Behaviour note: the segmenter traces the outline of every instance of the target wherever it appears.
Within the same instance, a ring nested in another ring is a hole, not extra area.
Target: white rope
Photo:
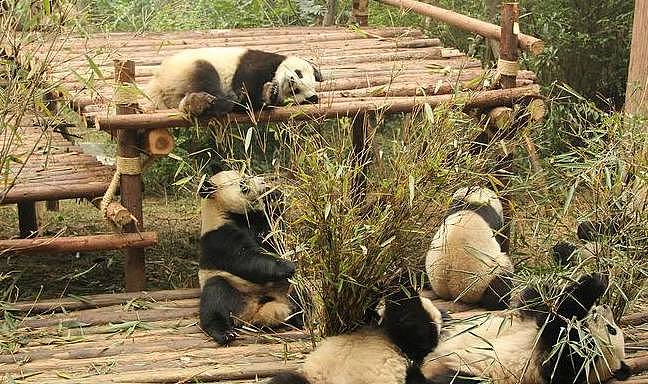
[[[120,175],[138,175],[142,173],[142,166],[140,157],[130,158],[122,157],[118,156],[116,159],[116,168],[112,180],[102,198],[100,205],[100,210],[104,217],[106,217],[107,209],[108,205],[113,201],[120,183]]]

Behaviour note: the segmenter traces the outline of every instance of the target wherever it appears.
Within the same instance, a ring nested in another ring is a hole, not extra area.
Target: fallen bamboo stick
[[[417,98],[376,98],[352,99],[329,105],[305,105],[285,107],[262,111],[254,116],[243,114],[230,114],[225,117],[212,120],[227,123],[267,122],[293,120],[306,120],[347,116],[352,116],[358,113],[378,110],[383,113],[390,114],[408,112],[419,105],[428,104],[433,107],[443,103],[454,102],[462,102],[467,106],[485,108],[506,105],[510,105],[518,100],[529,97],[534,98],[540,97],[540,86],[535,85],[509,89],[478,92],[473,94],[451,95],[444,95],[428,96]],[[192,121],[187,119],[181,114],[177,112],[162,112],[147,114],[129,115],[95,116],[95,126],[103,130],[129,129],[133,130],[192,126]]]
[[[462,30],[480,35],[487,38],[499,41],[501,28],[499,26],[432,5],[413,0],[375,0],[381,3],[409,10],[439,20]],[[544,48],[544,42],[541,40],[532,36],[520,33],[518,36],[518,41],[520,48],[535,55],[540,54]]]
[[[46,238],[22,239],[0,240],[0,250],[3,254],[10,253],[14,254],[35,253],[60,253],[78,251],[110,250],[131,247],[141,248],[156,245],[158,241],[156,232],[142,232],[144,233],[126,234],[92,235],[76,237],[60,237]]]

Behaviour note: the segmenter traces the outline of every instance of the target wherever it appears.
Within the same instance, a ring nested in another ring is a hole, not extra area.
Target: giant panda
[[[426,256],[425,265],[432,291],[438,296],[447,300],[457,300],[469,303],[479,303],[489,309],[499,309],[507,307],[510,301],[511,277],[514,268],[510,258],[502,249],[504,238],[501,232],[504,225],[503,206],[494,192],[487,188],[474,186],[461,188],[454,193],[451,206],[443,223],[434,236]]]
[[[441,313],[428,298],[420,296],[408,296],[403,292],[398,292],[384,301],[379,311],[381,321],[379,326],[367,326],[351,333],[325,338],[315,350],[308,355],[300,371],[283,373],[272,378],[266,384],[414,384],[424,379],[420,371],[420,365],[424,357],[435,348],[438,342],[443,321]]]
[[[148,94],[156,109],[177,108],[189,115],[198,116],[221,115],[233,111],[245,111],[248,104],[254,110],[259,110],[265,105],[281,105],[289,98],[298,104],[306,102],[316,103],[318,99],[314,83],[322,81],[321,72],[311,63],[296,56],[286,56],[274,53],[237,47],[212,47],[186,50],[181,51],[165,59],[148,85]]]
[[[270,232],[269,215],[273,214],[269,197],[276,193],[262,177],[244,177],[236,170],[225,170],[217,173],[203,183],[199,190],[201,201],[201,235],[200,239],[201,253],[199,264],[199,280],[201,291],[199,316],[201,328],[222,346],[235,339],[234,327],[245,323],[262,326],[275,326],[287,321],[299,327],[303,319],[297,313],[298,307],[292,286],[288,280],[295,273],[295,264],[290,261],[272,256],[273,249],[265,238]]]
[[[595,304],[607,288],[607,281],[598,273],[583,276],[560,293],[552,304],[542,303],[539,291],[533,288],[526,288],[521,294],[521,304],[518,310],[503,315],[487,314],[463,321],[454,327],[445,326],[447,334],[436,349],[426,357],[421,370],[429,384],[462,384],[484,382],[503,384],[578,384],[603,382],[612,377],[621,380],[627,379],[631,374],[631,368],[625,363],[623,332],[615,323],[609,306]]]

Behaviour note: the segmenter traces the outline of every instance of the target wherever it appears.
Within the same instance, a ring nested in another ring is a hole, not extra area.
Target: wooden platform
[[[253,383],[282,371],[297,368],[314,346],[313,338],[302,331],[295,330],[269,334],[248,330],[241,331],[239,340],[231,347],[220,347],[203,333],[197,325],[199,289],[179,290],[129,294],[103,295],[15,304],[11,313],[16,320],[7,322],[8,329],[0,331],[0,375],[8,383],[12,379],[25,383],[162,383],[211,382]],[[638,370],[646,369],[648,334],[648,325],[639,323],[640,315],[628,319],[625,329],[629,364]],[[477,314],[478,310],[468,310],[449,303],[437,302],[438,306],[461,311],[452,313],[454,317],[460,318]],[[637,375],[627,384],[648,383],[648,376]],[[64,307],[67,313],[50,313],[61,312]]]
[[[39,126],[27,119],[14,137],[14,141],[9,148],[9,154],[14,160],[10,164],[7,176],[0,188],[1,193],[10,185],[14,185],[1,201],[2,205],[27,201],[37,201],[76,198],[92,198],[103,195],[112,177],[113,167],[101,164],[94,156],[83,153],[82,149],[65,139],[62,135],[44,127]]]
[[[101,129],[131,129],[187,126],[192,123],[172,111],[164,111],[144,116],[114,116],[110,108],[114,93],[113,74],[113,59],[129,59],[135,61],[137,84],[142,90],[164,57],[183,49],[212,46],[242,46],[285,54],[296,54],[311,60],[320,66],[325,81],[319,85],[320,103],[316,105],[276,108],[256,115],[231,115],[226,119],[240,121],[268,121],[342,116],[370,110],[380,110],[386,113],[406,112],[424,101],[434,105],[452,98],[456,91],[487,90],[487,79],[479,61],[468,57],[454,48],[443,47],[439,39],[426,37],[421,31],[405,28],[376,28],[352,29],[341,27],[290,27],[282,28],[216,30],[141,34],[117,33],[92,35],[88,38],[69,39],[56,59],[52,75],[67,89],[84,112],[96,115]],[[520,71],[516,88],[507,90],[492,90],[485,93],[465,93],[463,102],[487,107],[510,104],[522,97],[538,97],[540,88],[534,85],[535,76],[531,71]],[[140,95],[139,102],[146,105],[146,99]]]

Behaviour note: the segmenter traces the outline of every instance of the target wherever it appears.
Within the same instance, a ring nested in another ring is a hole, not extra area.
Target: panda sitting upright
[[[177,108],[188,115],[197,116],[223,115],[231,111],[245,111],[248,104],[254,110],[260,110],[264,105],[279,106],[290,98],[297,104],[306,102],[315,103],[319,101],[315,89],[315,83],[322,81],[321,73],[312,63],[295,56],[286,56],[274,53],[237,47],[212,47],[186,50],[181,51],[164,60],[148,86],[148,93],[156,109],[167,108]]]
[[[221,345],[229,343],[235,338],[234,327],[241,324],[248,324],[273,327],[287,321],[296,326],[302,326],[302,318],[297,313],[298,305],[291,295],[292,287],[288,280],[295,272],[294,262],[271,256],[272,248],[263,238],[270,232],[269,217],[272,213],[268,204],[264,204],[263,199],[274,193],[261,177],[245,178],[235,170],[219,172],[204,182],[199,191],[201,199],[201,256],[199,266],[199,282],[202,290],[200,304],[200,327]]]
[[[501,231],[504,226],[503,207],[495,193],[489,189],[475,186],[467,188],[461,188],[454,193],[452,203],[443,223],[435,234],[426,256],[426,270],[432,289],[437,296],[447,300],[458,300],[468,303],[479,303],[488,309],[502,309],[509,306],[512,284],[513,264],[502,248],[503,238]]]

